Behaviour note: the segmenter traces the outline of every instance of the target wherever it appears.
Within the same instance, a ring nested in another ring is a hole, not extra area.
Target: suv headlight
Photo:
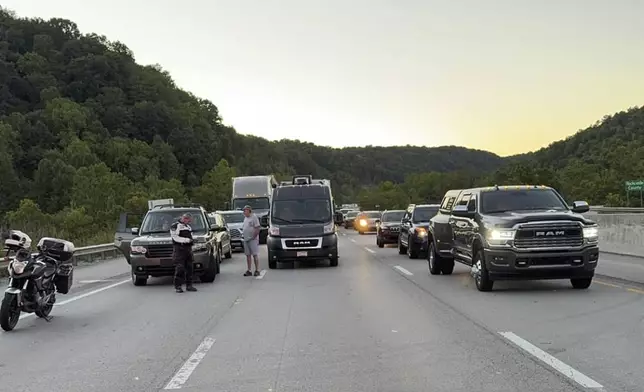
[[[336,231],[336,226],[334,222],[332,222],[324,226],[324,234],[328,234],[333,233]]]
[[[367,226],[368,223],[367,220],[363,219],[362,218],[359,222],[360,226]]]
[[[416,235],[421,238],[426,236],[427,234],[427,230],[424,228],[423,228],[420,227],[415,229]]]
[[[516,232],[516,230],[510,229],[494,229],[488,233],[487,240],[490,245],[506,245],[510,241],[514,240]]]
[[[145,247],[141,246],[132,246],[130,252],[132,254],[144,254],[148,251],[147,250]]]
[[[598,228],[597,226],[592,226],[588,227],[584,227],[583,230],[583,237],[589,242],[597,242],[598,240],[599,233]]]

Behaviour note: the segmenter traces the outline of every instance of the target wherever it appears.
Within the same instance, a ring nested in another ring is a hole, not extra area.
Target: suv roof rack
[[[158,205],[153,207],[152,209],[175,209],[186,208],[190,208],[203,209],[202,205],[193,203],[186,203],[184,204],[176,204]]]

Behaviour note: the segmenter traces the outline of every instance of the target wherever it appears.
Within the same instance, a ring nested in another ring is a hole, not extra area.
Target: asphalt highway
[[[398,255],[395,248],[376,248],[375,236],[340,230],[340,267],[297,265],[292,269],[267,270],[264,252],[261,266],[266,269],[260,277],[242,277],[246,263],[239,253],[222,264],[222,272],[213,284],[197,284],[198,293],[175,294],[169,279],[151,279],[147,287],[133,287],[125,260],[114,260],[76,269],[73,293],[59,297],[51,322],[24,315],[14,332],[0,332],[0,391],[94,392],[183,390],[190,392],[213,391],[309,391],[313,392],[500,391],[642,391],[644,352],[640,349],[644,287],[624,280],[601,277],[587,290],[572,290],[568,281],[498,283],[492,293],[477,292],[466,268],[457,265],[452,276],[429,276],[426,260]]]

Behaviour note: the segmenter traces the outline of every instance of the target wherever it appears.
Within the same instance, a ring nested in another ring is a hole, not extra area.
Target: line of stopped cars
[[[467,266],[479,291],[492,291],[495,281],[518,280],[569,279],[574,289],[587,289],[591,284],[599,259],[599,232],[596,223],[584,216],[590,206],[584,201],[576,201],[570,206],[554,188],[538,185],[519,185],[514,186],[495,186],[458,190],[449,190],[444,196],[440,204],[410,205],[406,210],[370,211],[356,213],[351,223],[347,226],[348,213],[345,222],[345,227],[354,227],[359,233],[376,232],[376,245],[382,249],[386,244],[396,244],[399,254],[415,259],[420,257],[427,258],[430,275],[452,275],[456,261]]]

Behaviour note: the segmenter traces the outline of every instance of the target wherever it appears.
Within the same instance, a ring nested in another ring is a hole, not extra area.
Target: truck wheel
[[[474,277],[476,286],[479,291],[483,292],[492,291],[494,282],[489,278],[489,274],[483,257],[483,251],[478,249],[473,260],[472,273]]]
[[[145,286],[147,285],[148,277],[146,276],[136,275],[133,270],[131,274],[132,281],[134,286]]]
[[[401,255],[403,255],[407,253],[407,247],[404,246],[401,241],[400,237],[399,236],[398,243],[398,253]]]
[[[443,275],[451,275],[454,269],[455,263],[453,259],[443,259],[441,262],[441,271]]]
[[[430,239],[428,246],[428,250],[427,255],[429,271],[431,275],[438,275],[440,274],[443,261],[440,257],[435,250],[434,242]]]
[[[330,258],[330,266],[333,267],[337,267],[339,262],[339,257],[337,256],[335,257]]]
[[[579,279],[571,279],[571,283],[574,289],[585,289],[589,288],[592,282],[592,278],[583,278]]]

